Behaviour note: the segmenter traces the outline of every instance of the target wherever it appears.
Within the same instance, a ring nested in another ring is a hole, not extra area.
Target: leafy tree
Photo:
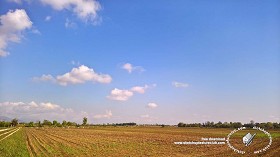
[[[7,127],[11,125],[11,122],[0,121],[0,127]]]
[[[236,122],[232,123],[232,125],[233,128],[238,128],[242,127],[242,123],[240,122]]]
[[[41,121],[38,121],[38,127],[42,127]]]
[[[87,123],[87,118],[85,116],[83,119],[83,125],[86,125]]]
[[[13,126],[17,126],[18,124],[18,119],[14,118],[11,122],[12,127]]]
[[[223,128],[230,128],[230,124],[228,122],[224,122],[222,125]]]
[[[253,127],[255,124],[256,123],[252,120],[251,119],[250,123]]]
[[[72,122],[68,121],[67,124],[67,126],[75,126],[78,125],[74,122]]]
[[[178,127],[184,127],[184,123],[183,122],[179,122],[181,123],[178,123]]]
[[[223,124],[220,120],[219,122],[215,124],[215,127],[219,128],[222,127],[222,123]]]
[[[273,123],[273,127],[276,128],[280,128],[280,125],[277,123]]]
[[[59,123],[55,120],[54,119],[52,125],[55,126],[59,125],[57,124]]]
[[[258,124],[258,127],[262,128],[266,128],[266,123],[262,123]]]
[[[32,121],[28,123],[28,127],[34,127],[34,121],[33,123]]]
[[[269,122],[266,123],[266,128],[269,129],[273,129],[274,128],[273,123]]]
[[[48,120],[44,120],[43,123],[43,125],[51,126],[52,124],[53,123]]]
[[[68,123],[64,120],[63,119],[62,126],[66,126],[67,124]]]

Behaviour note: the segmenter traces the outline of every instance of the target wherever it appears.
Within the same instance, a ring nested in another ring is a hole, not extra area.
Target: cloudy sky
[[[171,1],[129,0],[111,1],[81,0],[0,0],[0,115],[12,118],[16,117],[23,120],[32,120],[55,119],[60,121],[64,119],[81,123],[82,117],[87,116],[90,123],[116,123],[123,122],[175,124],[179,122],[232,121],[248,122],[254,120],[259,122],[268,121],[279,122],[280,114],[280,8],[280,1],[276,0],[267,1],[259,0],[220,0],[208,1],[186,0]]]

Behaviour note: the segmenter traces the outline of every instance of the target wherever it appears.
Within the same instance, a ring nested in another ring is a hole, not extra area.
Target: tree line
[[[27,123],[19,123],[17,118],[16,120],[16,118],[10,121],[11,122],[5,121],[0,121],[0,127],[4,127],[17,126],[19,124],[20,124],[27,127],[38,127],[49,126],[58,127],[75,126],[77,127],[82,126],[87,126],[87,119],[85,116],[83,119],[83,123],[81,124],[79,124],[75,122],[67,121],[63,120],[62,123],[60,123],[56,120],[53,120],[52,122],[48,120],[39,121],[35,122],[32,121]]]
[[[50,127],[72,127],[89,126],[136,126],[137,124],[133,122],[125,123],[116,123],[108,124],[110,123],[104,124],[99,124],[95,125],[91,124],[88,124],[88,121],[86,117],[84,117],[81,124],[74,122],[63,120],[61,123],[56,120],[51,121],[47,120],[39,121],[35,122],[31,121],[27,123],[19,123],[17,118],[16,120],[16,118],[9,122],[5,121],[0,121],[0,127],[7,127],[16,126],[19,124],[26,127],[45,127],[43,126]]]
[[[250,127],[254,127],[254,126],[266,129],[279,129],[280,127],[280,123],[273,122],[260,123],[256,123],[252,120],[251,119],[250,123],[246,123],[242,124],[241,122],[222,122],[220,121],[216,123],[208,121],[203,123],[185,123],[181,122],[176,125],[179,127],[194,127],[213,128],[231,128]],[[61,123],[56,120],[51,121],[47,120],[40,121],[34,122],[33,121],[26,123],[20,123],[23,126],[28,127],[41,127],[45,126],[52,127],[68,127],[93,126],[136,126],[137,124],[133,122],[126,123],[98,124],[94,125],[92,124],[88,124],[87,118],[85,116],[82,121],[82,124],[77,124],[79,123],[63,120],[62,123]],[[0,121],[0,127],[4,127],[17,126],[20,122],[15,118],[8,122],[6,121]],[[162,124],[160,125],[156,124],[156,126],[160,126],[164,127],[166,125]],[[155,125],[150,125],[153,126]]]
[[[277,122],[271,123],[273,122],[260,123],[256,123],[252,120],[248,123],[243,124],[240,122],[223,122],[223,123],[220,121],[216,123],[208,121],[204,123],[185,123],[181,122],[176,126],[181,127],[196,127],[213,128],[234,128],[247,127],[251,127],[251,128],[255,126],[258,127],[266,129],[276,129],[280,128],[280,123],[275,123]]]
[[[0,121],[0,127],[4,127],[17,126],[19,122],[18,123],[18,119],[15,118],[13,119],[9,122],[5,121]]]

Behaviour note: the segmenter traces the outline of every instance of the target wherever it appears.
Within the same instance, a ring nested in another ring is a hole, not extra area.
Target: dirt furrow
[[[35,137],[33,133],[31,133],[32,138],[33,137],[35,144],[36,142],[37,147],[43,155],[47,157],[48,156],[50,155],[47,150],[42,144],[42,143],[39,142],[38,138]]]
[[[74,147],[70,145],[69,145],[63,141],[57,139],[53,137],[52,137],[44,132],[43,131],[43,130],[36,129],[34,132],[34,134],[36,134],[38,138],[39,139],[50,146],[52,148],[55,150],[56,150],[56,155],[61,154],[58,156],[68,156],[67,152],[64,152],[66,151],[62,149],[63,144],[64,145],[67,145],[69,147]]]
[[[55,138],[57,138],[65,142],[67,142],[76,146],[79,147],[85,148],[85,147],[90,149],[90,146],[89,148],[88,143],[83,142],[77,139],[72,138],[69,138],[63,137],[60,135],[55,134],[55,132],[51,132],[44,130],[44,133],[49,135]],[[72,141],[71,139],[72,139],[74,139]]]
[[[27,147],[29,152],[29,153],[31,157],[36,156],[36,149],[32,142],[30,138],[30,136],[27,132],[26,130]]]

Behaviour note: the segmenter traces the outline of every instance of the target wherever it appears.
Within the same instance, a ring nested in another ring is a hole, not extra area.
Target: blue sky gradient
[[[97,11],[99,19],[93,23],[79,18],[71,8],[57,10],[41,1],[24,1],[20,4],[4,0],[0,2],[0,16],[5,15],[9,10],[24,9],[26,13],[32,22],[32,28],[28,29],[21,33],[22,37],[20,43],[9,42],[5,50],[11,54],[0,58],[0,103],[1,115],[31,120],[55,119],[62,120],[66,118],[73,121],[81,122],[83,116],[87,116],[90,123],[109,123],[126,122],[175,124],[179,122],[232,121],[248,122],[252,119],[259,122],[268,121],[279,122],[280,114],[280,26],[280,1],[275,0],[267,1],[255,0],[203,1],[192,0],[166,1],[106,1],[98,1],[102,9]],[[111,83],[102,83],[87,81],[80,84],[70,84],[64,86],[48,81],[37,81],[33,79],[49,74],[55,77],[63,74],[84,65],[98,73],[111,75],[112,79]],[[51,117],[47,114],[58,110],[41,110],[45,114],[38,115],[30,108],[24,115],[14,107],[9,111],[7,106],[12,102],[22,102],[27,104],[33,101],[38,104],[49,102],[60,106],[64,110]],[[135,92],[128,100],[123,101],[113,100],[108,97],[113,89],[129,90],[135,86],[143,86],[148,86],[144,94]],[[121,67],[127,62],[139,68],[130,73]],[[187,85],[184,87],[176,87],[172,83],[177,82]],[[157,107],[148,107],[148,103],[156,103]],[[66,112],[65,108],[71,108],[71,112]],[[47,16],[51,17],[49,21],[44,20]],[[66,26],[67,21],[73,24]],[[34,29],[40,32],[34,33]]]

